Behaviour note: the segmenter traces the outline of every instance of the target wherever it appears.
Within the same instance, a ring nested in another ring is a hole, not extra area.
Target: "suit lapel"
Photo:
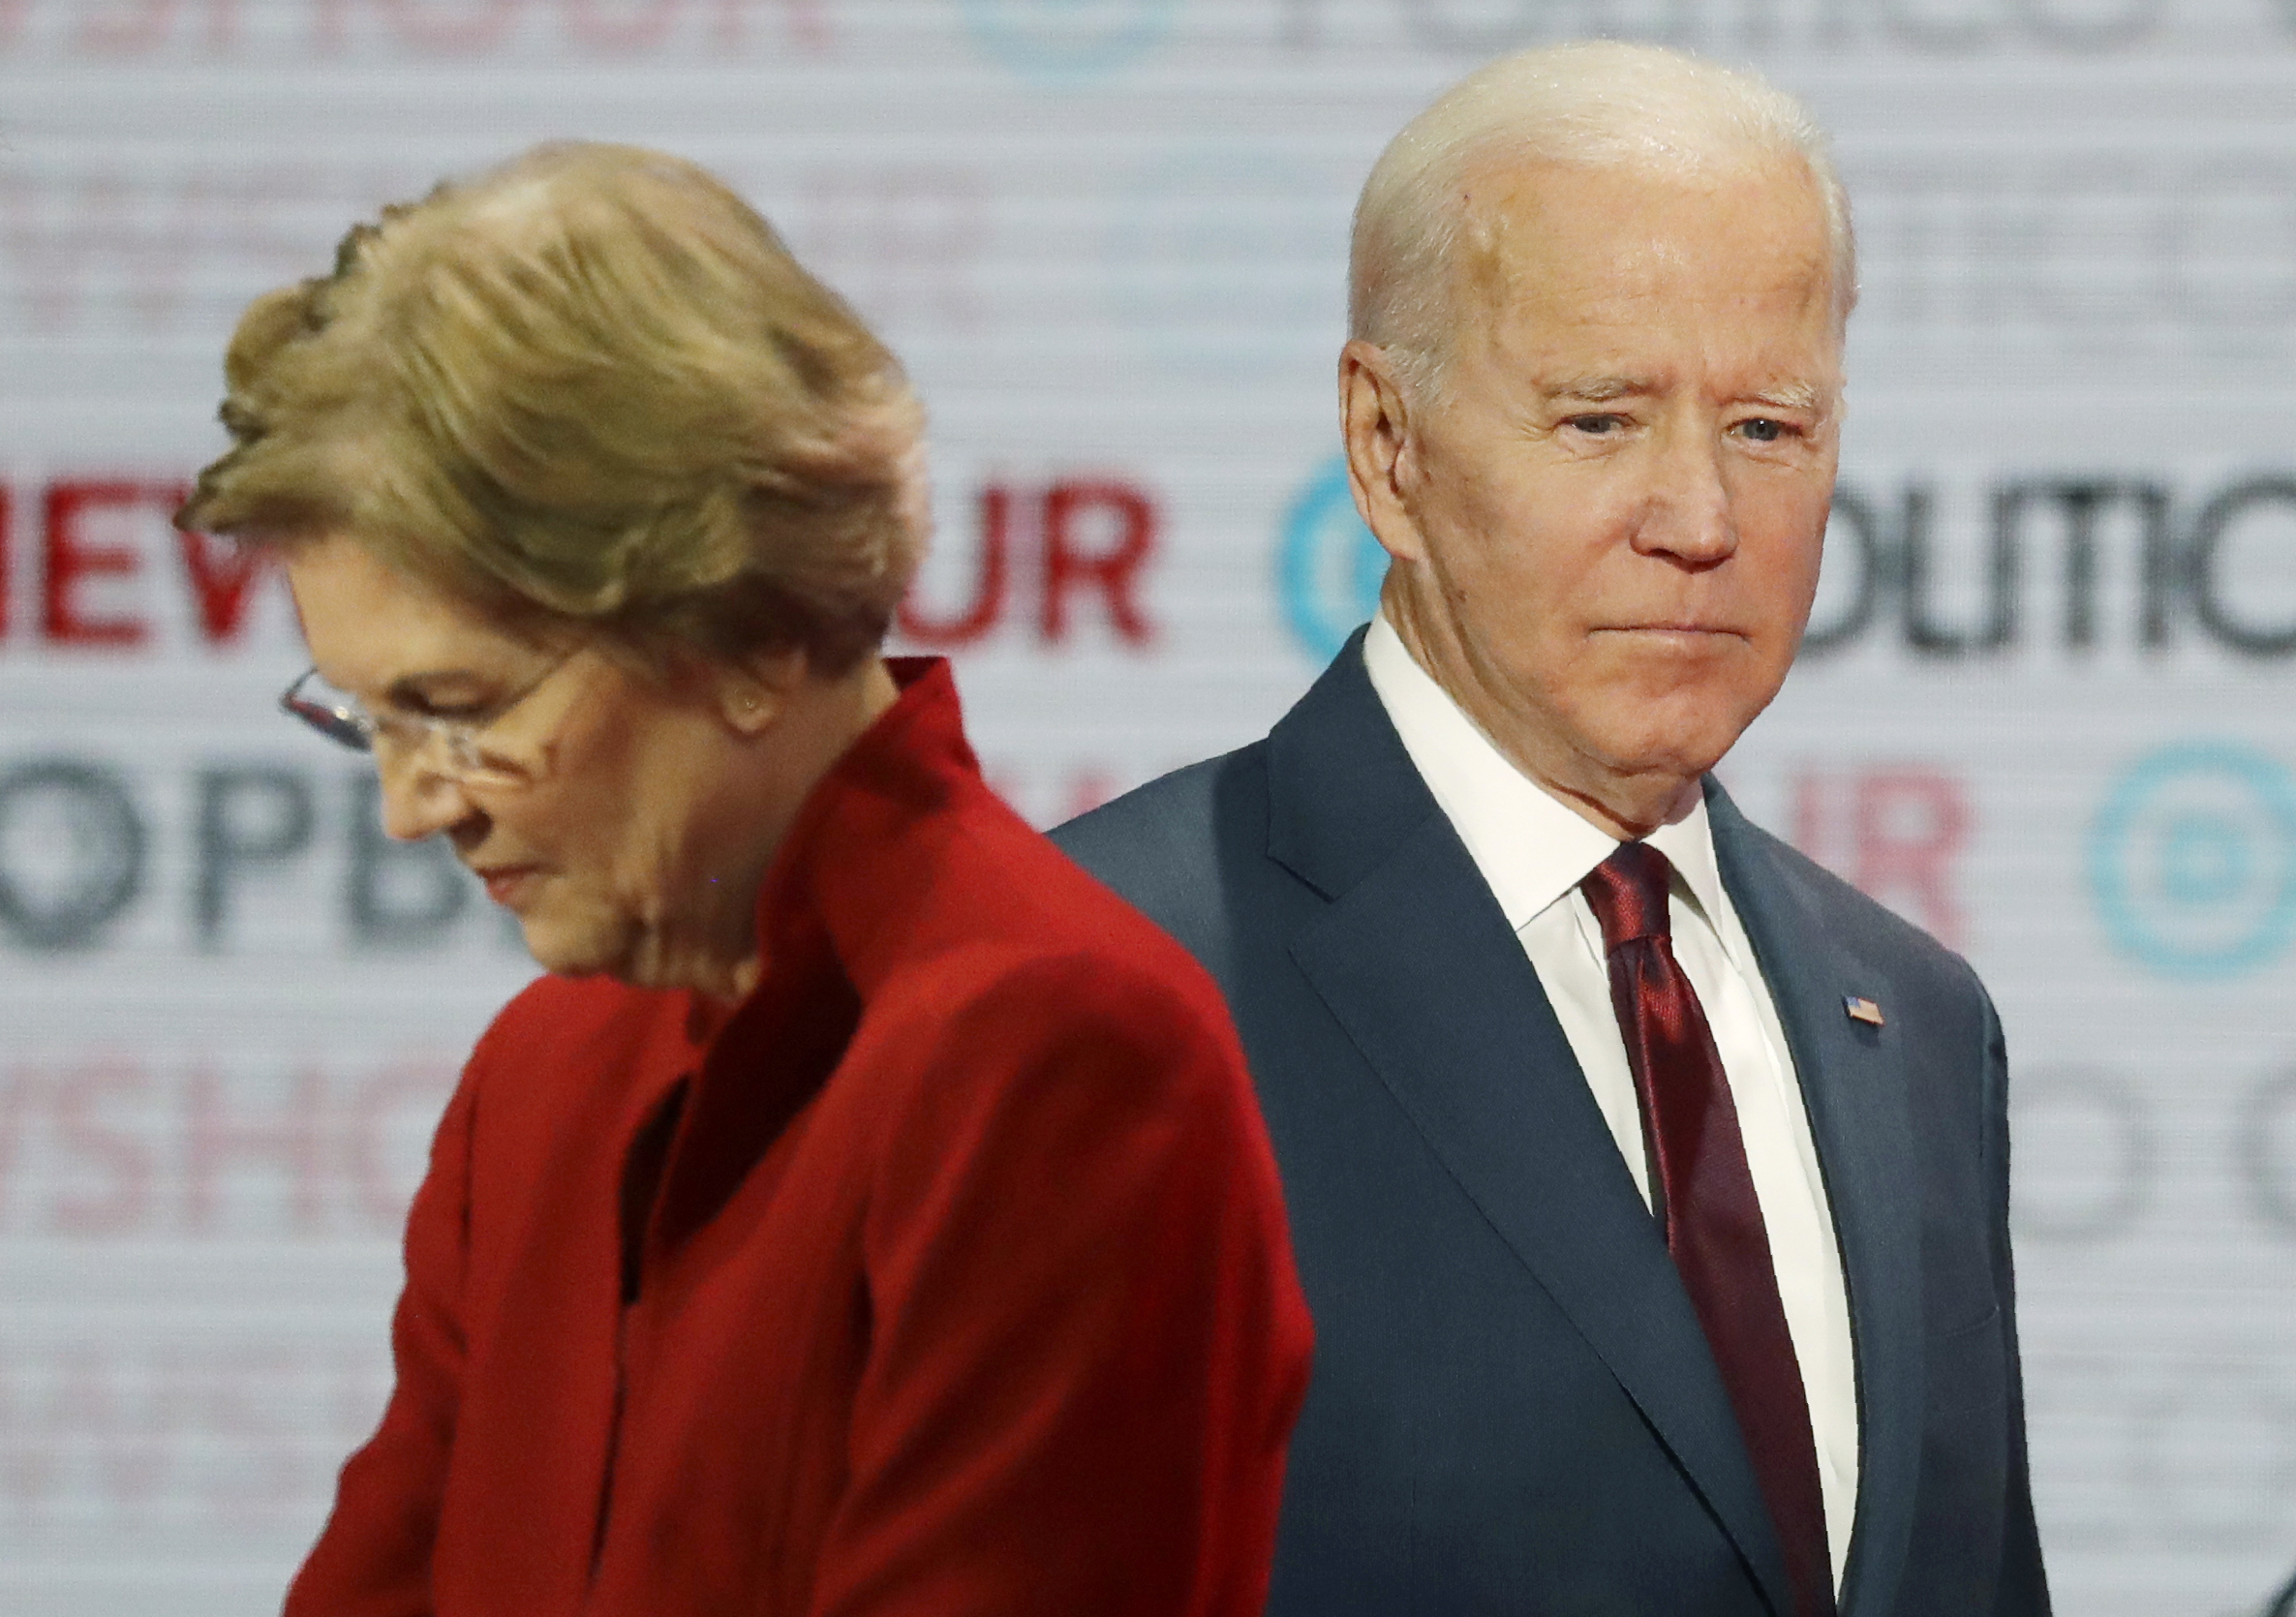
[[[1886,1593],[1898,1586],[1911,1535],[1920,1453],[1919,1182],[1905,1091],[1906,1074],[1897,1027],[1872,1027],[1848,1017],[1844,1000],[1853,995],[1892,1004],[1890,976],[1830,935],[1811,876],[1777,853],[1711,782],[1707,803],[1723,879],[1755,949],[1790,1045],[1807,1109],[1845,1268],[1860,1414],[1859,1480],[1852,1540],[1841,1604],[1844,1613],[1888,1609]]]
[[[1270,855],[1333,901],[1292,938],[1292,957],[1435,1155],[1632,1398],[1739,1550],[1775,1611],[1791,1611],[1781,1554],[1724,1388],[1693,1309],[1529,961],[1458,838],[1425,790],[1363,674],[1354,642],[1270,739]]]

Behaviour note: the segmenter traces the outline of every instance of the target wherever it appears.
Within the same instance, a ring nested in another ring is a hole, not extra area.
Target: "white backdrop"
[[[934,412],[942,534],[907,638],[956,655],[975,734],[1002,789],[1045,823],[1164,769],[1260,734],[1365,611],[1377,571],[1334,476],[1332,386],[1351,195],[1385,137],[1444,83],[1502,47],[1593,32],[1669,40],[1755,65],[1810,99],[1836,131],[1865,249],[1847,465],[1812,652],[1725,772],[1755,814],[1973,956],[2003,1004],[2018,1076],[2016,1188],[2036,1491],[2061,1610],[2074,1617],[2246,1615],[2296,1566],[2296,0],[0,0],[0,1610],[28,1614],[263,1612],[320,1521],[335,1465],[380,1408],[397,1223],[460,1052],[531,968],[481,898],[434,853],[384,844],[361,775],[269,707],[302,661],[275,582],[166,529],[176,488],[217,446],[218,357],[236,309],[260,289],[321,268],[341,229],[378,206],[552,135],[635,139],[689,154],[736,179],[904,353]]]

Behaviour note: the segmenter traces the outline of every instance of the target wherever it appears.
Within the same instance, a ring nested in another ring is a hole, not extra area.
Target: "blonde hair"
[[[1490,245],[1495,222],[1479,216],[1466,197],[1470,177],[1494,164],[1547,162],[1690,173],[1783,156],[1805,164],[1821,205],[1831,252],[1837,324],[1846,320],[1856,295],[1854,243],[1847,197],[1833,166],[1825,134],[1802,104],[1761,80],[1661,46],[1591,41],[1527,50],[1492,63],[1447,91],[1393,138],[1366,179],[1355,215],[1350,264],[1350,334],[1390,351],[1409,382],[1437,385],[1453,330],[1466,313],[1457,307],[1462,259]]]
[[[468,184],[447,183],[346,236],[331,274],[269,292],[246,310],[229,349],[223,419],[235,444],[203,472],[178,524],[276,547],[341,531],[395,566],[527,628],[591,627],[656,659],[688,648],[719,658],[801,648],[819,672],[842,673],[875,649],[921,557],[928,530],[920,408],[895,359],[842,300],[799,266],[765,220],[719,180],[683,159],[623,146],[564,142],[537,148]]]

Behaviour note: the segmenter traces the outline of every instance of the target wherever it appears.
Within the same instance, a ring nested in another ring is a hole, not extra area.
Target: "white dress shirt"
[[[1849,1549],[1858,1469],[1858,1419],[1849,1313],[1840,1254],[1805,1107],[1778,1015],[1743,928],[1723,887],[1702,797],[1686,816],[1647,837],[1673,868],[1669,909],[1673,950],[1704,1011],[1730,1084],[1811,1416],[1836,1588]],[[1612,1001],[1602,931],[1577,884],[1619,844],[1515,768],[1412,656],[1383,615],[1371,624],[1362,651],[1371,683],[1421,776],[1457,832],[1527,954],[1620,1151],[1649,1203],[1648,1167],[1637,1093]]]

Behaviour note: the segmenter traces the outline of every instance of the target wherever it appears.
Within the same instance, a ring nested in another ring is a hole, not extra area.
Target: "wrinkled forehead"
[[[1450,270],[1453,308],[1464,323],[1481,324],[1504,311],[1637,296],[1688,304],[1760,296],[1800,301],[1823,313],[1838,347],[1844,306],[1825,195],[1807,162],[1796,153],[1751,149],[1740,152],[1603,164],[1492,157],[1466,169],[1456,198],[1457,227]]]

